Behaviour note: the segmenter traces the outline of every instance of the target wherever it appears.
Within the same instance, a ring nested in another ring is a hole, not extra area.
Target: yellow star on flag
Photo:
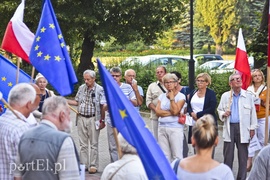
[[[41,37],[39,35],[36,39],[36,42],[40,41]]]
[[[39,48],[39,46],[37,44],[35,47],[35,50],[38,50]]]
[[[13,85],[10,81],[8,84],[9,88],[10,87]]]
[[[61,45],[62,48],[66,45],[62,42]]]
[[[62,34],[59,34],[58,37],[60,39],[64,38],[63,37]]]
[[[40,51],[37,53],[37,57],[41,57],[43,53]]]
[[[50,24],[49,27],[53,29],[55,28],[54,24]]]
[[[126,116],[127,118],[126,110],[119,110],[120,114],[123,120]]]
[[[51,58],[48,53],[45,57],[44,55],[44,60],[49,60]]]
[[[40,31],[42,32],[40,33],[44,33],[46,30],[45,26],[44,28],[43,26]]]
[[[55,56],[55,60],[59,62],[60,62],[61,59],[60,56]]]
[[[2,77],[2,81],[6,81],[6,77]]]

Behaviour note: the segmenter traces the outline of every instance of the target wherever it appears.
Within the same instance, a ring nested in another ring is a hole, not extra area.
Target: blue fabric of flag
[[[97,59],[99,72],[100,74],[102,84],[104,89],[109,111],[111,118],[112,123],[128,142],[135,147],[139,155],[144,166],[146,172],[149,179],[160,179],[173,180],[177,178],[163,152],[155,139],[152,134],[146,126],[142,118],[132,104],[126,97],[118,85],[107,70],[102,64],[99,59]]]
[[[43,6],[42,14],[32,47],[30,53],[29,57],[32,64],[48,81],[55,89],[59,94],[63,96],[71,94],[74,90],[74,86],[77,82],[77,78],[73,68],[69,54],[60,28],[58,23],[52,6],[50,0],[45,0]]]
[[[0,79],[1,77],[0,86],[0,90],[3,95],[3,97],[7,102],[9,92],[11,89],[16,83],[17,66],[15,65],[7,59],[4,56],[0,55]],[[18,83],[27,82],[25,83],[30,83],[31,79],[31,77],[26,73],[22,70],[20,69],[18,77]],[[4,109],[5,111],[6,109],[6,108],[2,102],[1,100],[0,103]]]

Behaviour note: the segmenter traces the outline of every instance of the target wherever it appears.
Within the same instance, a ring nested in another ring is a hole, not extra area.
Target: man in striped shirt
[[[129,84],[123,83],[120,81],[122,76],[122,72],[120,68],[118,67],[114,67],[110,69],[110,73],[125,95],[131,102],[134,106],[138,106],[136,96],[134,92],[132,87]],[[116,143],[113,134],[113,132],[111,120],[108,112],[106,115],[105,119],[107,123],[107,133],[110,157],[111,158],[111,162],[114,162],[119,159],[118,158]],[[106,110],[109,108],[106,106],[104,106],[104,110]],[[105,97],[104,99],[104,105],[106,102]],[[108,106],[110,106],[109,103]]]
[[[35,89],[34,87],[29,84],[25,83],[21,83],[14,86],[9,93],[8,100],[10,107],[14,110],[7,109],[5,113],[0,117],[0,179],[7,180],[13,180],[14,176],[14,170],[17,151],[20,139],[23,133],[27,131],[30,127],[30,125],[27,121],[27,117],[29,116],[32,111],[36,110],[39,104],[40,98],[40,93],[39,88]]]

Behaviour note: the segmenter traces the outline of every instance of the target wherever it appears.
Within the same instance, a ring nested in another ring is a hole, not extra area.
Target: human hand
[[[252,139],[253,138],[255,134],[255,130],[250,130],[250,138]]]
[[[227,117],[231,115],[231,111],[229,110],[225,111],[225,113],[223,115],[223,117]]]
[[[101,119],[100,122],[99,126],[99,130],[103,129],[106,125],[104,121],[104,120]]]

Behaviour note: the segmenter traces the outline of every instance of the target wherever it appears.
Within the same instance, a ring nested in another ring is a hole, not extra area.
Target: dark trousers
[[[225,142],[224,140],[223,156],[224,154],[224,164],[228,165],[232,170],[233,165],[234,155],[234,151],[235,143],[238,150],[238,169],[237,180],[245,180],[246,178],[247,173],[247,169],[248,149],[248,143],[241,143],[240,138],[240,130],[239,123],[231,123],[230,126],[230,134],[231,142]]]
[[[185,135],[184,133],[183,146],[183,158],[188,157],[188,152],[189,150],[187,140]]]

